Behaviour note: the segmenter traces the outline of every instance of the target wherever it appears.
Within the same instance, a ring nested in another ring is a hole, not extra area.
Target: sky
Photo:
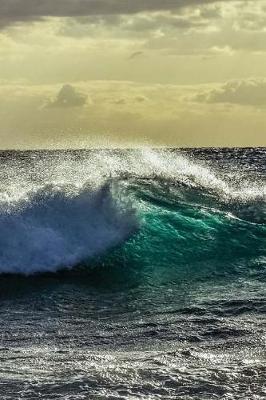
[[[266,146],[266,0],[229,0],[223,1],[201,0],[0,0],[0,149],[11,149],[165,146],[177,147],[222,146]]]

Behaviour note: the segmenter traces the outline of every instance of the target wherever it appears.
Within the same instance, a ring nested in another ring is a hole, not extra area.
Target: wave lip
[[[104,252],[111,247],[115,246],[124,241],[137,229],[137,220],[134,209],[122,200],[117,200],[113,195],[112,186],[110,182],[97,189],[85,187],[78,191],[72,191],[67,188],[58,188],[51,186],[45,187],[13,205],[2,202],[0,206],[0,273],[18,273],[27,275],[39,272],[53,272],[62,268],[70,268]]]

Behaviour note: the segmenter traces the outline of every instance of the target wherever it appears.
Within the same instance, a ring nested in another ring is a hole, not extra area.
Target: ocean
[[[35,399],[77,400],[82,399],[132,399],[159,400],[266,399],[266,148],[202,149],[145,149],[106,150],[0,151],[0,400]]]

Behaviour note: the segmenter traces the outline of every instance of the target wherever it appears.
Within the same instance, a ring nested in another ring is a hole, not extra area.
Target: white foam
[[[28,194],[28,198],[13,204],[1,202],[0,209],[0,273],[16,273],[31,274],[36,272],[53,271],[62,268],[69,268],[94,256],[125,240],[137,228],[137,221],[133,209],[113,199],[111,185],[107,184],[97,190],[86,187],[78,191],[71,191],[69,187],[60,189],[52,186],[45,187],[34,193]]]

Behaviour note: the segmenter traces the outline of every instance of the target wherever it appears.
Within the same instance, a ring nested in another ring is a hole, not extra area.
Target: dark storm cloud
[[[54,16],[61,17],[74,17],[94,15],[103,15],[132,14],[147,11],[174,11],[178,9],[195,5],[198,6],[206,4],[218,2],[222,0],[0,0],[0,27],[4,27],[13,23],[34,20],[44,17]]]

